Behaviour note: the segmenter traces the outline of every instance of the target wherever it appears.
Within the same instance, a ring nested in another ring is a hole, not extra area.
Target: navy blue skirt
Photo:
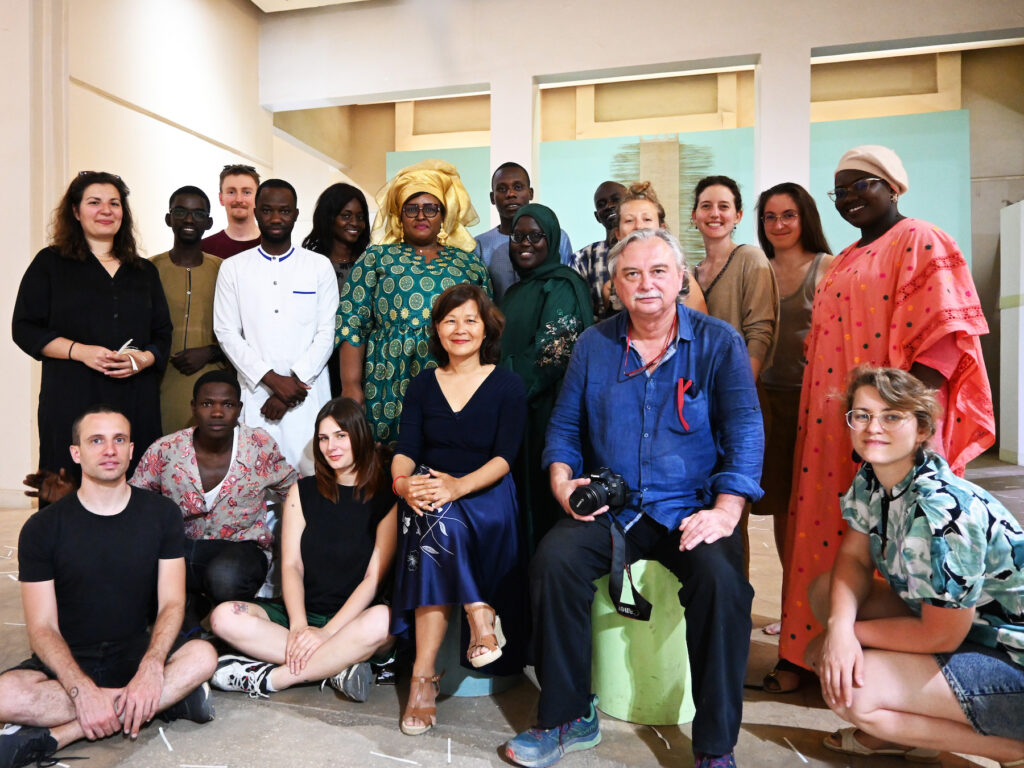
[[[507,474],[494,485],[419,516],[403,501],[399,500],[399,534],[395,565],[395,583],[391,629],[392,634],[407,637],[415,622],[414,611],[420,606],[454,605],[453,618],[461,615],[463,666],[471,667],[463,656],[471,636],[461,606],[466,603],[482,602],[491,605],[502,619],[502,626],[508,641],[501,659],[476,671],[504,675],[521,671],[527,636],[528,586],[516,490],[511,474]]]

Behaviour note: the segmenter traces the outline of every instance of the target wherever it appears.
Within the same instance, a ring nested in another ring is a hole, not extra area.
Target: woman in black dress
[[[389,590],[397,527],[395,498],[388,485],[386,461],[375,445],[362,406],[349,398],[337,398],[326,403],[317,416],[313,453],[316,474],[301,479],[289,490],[282,519],[281,554],[283,600],[221,603],[210,618],[215,634],[250,656],[223,655],[211,682],[217,689],[245,692],[256,698],[302,683],[324,680],[353,700],[365,702],[372,676],[369,660],[385,661],[393,641],[388,632],[390,613],[384,598]]]
[[[526,415],[525,389],[519,375],[496,365],[500,358],[503,317],[480,287],[462,283],[446,290],[435,302],[431,316],[430,348],[440,367],[426,370],[411,380],[406,395],[392,472],[396,493],[400,495],[400,529],[391,633],[399,636],[415,624],[416,650],[409,699],[399,727],[409,736],[424,733],[434,724],[439,678],[434,665],[454,605],[463,605],[470,623],[465,662],[474,668],[489,665],[500,658],[505,640],[498,614],[505,618],[509,644],[500,663],[487,668],[497,675],[521,671],[525,629],[525,571],[515,486],[510,472],[523,438]]]
[[[156,268],[137,253],[127,187],[120,177],[104,172],[83,171],[74,179],[54,213],[52,244],[38,253],[29,266],[21,282],[14,309],[12,325],[13,340],[26,353],[43,362],[38,415],[40,445],[39,466],[41,474],[63,470],[76,479],[79,472],[68,451],[73,420],[91,406],[102,402],[121,409],[130,420],[133,443],[146,447],[162,435],[159,402],[160,373],[168,359],[172,328],[168,307]],[[133,458],[128,470],[130,476],[138,459]]]

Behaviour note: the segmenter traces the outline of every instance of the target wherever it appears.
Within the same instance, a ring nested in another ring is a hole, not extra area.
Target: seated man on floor
[[[125,477],[132,450],[129,421],[122,413],[97,405],[72,424],[71,456],[82,468],[81,488],[30,516],[19,537],[19,579],[32,657],[0,675],[0,721],[8,724],[0,733],[0,768],[41,764],[58,750],[83,737],[94,741],[120,731],[136,739],[141,727],[159,712],[166,721],[182,718],[201,723],[214,719],[207,680],[216,668],[217,656],[213,646],[201,640],[184,641],[179,635],[185,600],[184,534],[179,511],[168,499],[129,486]],[[151,630],[147,628],[155,598],[158,611]]]
[[[639,558],[657,560],[679,578],[696,711],[692,732],[696,768],[731,768],[741,720],[744,676],[749,647],[753,591],[745,575],[742,541],[738,526],[745,500],[758,500],[764,437],[761,415],[746,348],[740,336],[724,322],[675,303],[686,273],[679,241],[663,230],[636,230],[616,245],[608,265],[625,311],[583,332],[576,344],[548,430],[543,462],[549,468],[552,491],[568,515],[542,539],[530,567],[530,592],[533,616],[533,659],[541,688],[537,725],[506,743],[506,757],[523,766],[549,766],[567,752],[596,746],[600,740],[595,697],[591,693],[591,612],[596,578],[609,573],[612,597],[621,614],[642,619],[651,606],[634,592],[634,605],[621,602],[624,569]],[[605,468],[622,476],[627,489],[620,500],[615,479],[591,480],[583,476]]]
[[[213,606],[222,602],[253,599],[267,576],[273,535],[267,524],[267,497],[269,492],[282,500],[297,477],[273,438],[262,429],[240,424],[241,390],[234,373],[215,369],[198,378],[193,389],[192,411],[196,425],[165,436],[148,448],[131,479],[132,485],[165,495],[179,505],[186,531],[185,555],[189,604],[183,631],[190,633]]]

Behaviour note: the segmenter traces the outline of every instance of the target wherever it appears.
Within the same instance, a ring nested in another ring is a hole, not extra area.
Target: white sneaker
[[[266,678],[269,673],[276,665],[269,662],[265,662],[238,655],[226,655],[219,658],[217,668],[210,681],[215,688],[225,691],[238,691],[246,693],[252,698],[268,698],[268,692],[266,684]]]

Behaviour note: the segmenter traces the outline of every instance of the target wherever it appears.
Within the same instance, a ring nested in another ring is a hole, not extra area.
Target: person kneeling
[[[302,683],[324,680],[354,701],[366,701],[372,676],[369,659],[385,660],[394,640],[389,634],[390,608],[383,600],[395,550],[397,531],[396,500],[387,483],[386,464],[377,449],[361,406],[349,398],[337,398],[327,403],[317,415],[314,447],[315,475],[300,479],[290,490],[284,506],[281,543],[283,601],[225,602],[214,609],[211,620],[214,633],[249,656],[222,655],[211,683],[220,690],[243,691],[257,698]]]
[[[954,475],[944,459],[924,447],[934,433],[939,410],[934,393],[908,373],[899,370],[863,368],[855,372],[847,391],[847,419],[854,448],[864,462],[843,500],[843,515],[849,524],[831,573],[819,577],[810,587],[811,607],[826,629],[808,648],[807,659],[820,676],[824,699],[837,714],[856,725],[825,738],[826,748],[854,755],[898,755],[917,761],[935,760],[939,750],[980,755],[1009,766],[1024,766],[1024,568],[1024,530],[1002,505],[984,490]],[[883,579],[872,577],[876,567]]]
[[[183,718],[205,723],[215,716],[206,681],[216,668],[216,652],[209,643],[199,640],[184,641],[178,637],[185,601],[184,529],[176,504],[154,493],[130,487],[125,478],[132,451],[128,418],[114,409],[99,405],[78,418],[72,427],[71,457],[82,469],[81,488],[29,517],[19,535],[19,577],[32,657],[0,675],[0,720],[9,724],[0,733],[0,768],[15,768],[44,760],[77,739],[97,740],[120,731],[136,739],[141,727],[159,713],[168,721]],[[154,595],[157,599],[157,616],[150,632],[147,628]]]

